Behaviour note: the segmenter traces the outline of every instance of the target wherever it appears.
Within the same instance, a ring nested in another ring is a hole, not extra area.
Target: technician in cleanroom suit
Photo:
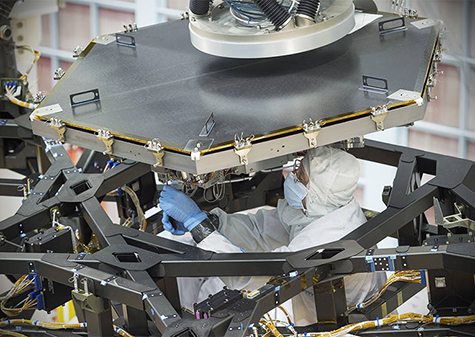
[[[288,175],[284,183],[284,193],[285,199],[279,200],[277,207],[271,210],[261,209],[255,214],[228,214],[216,207],[210,214],[201,211],[191,198],[170,186],[165,186],[160,196],[160,206],[164,211],[163,221],[165,229],[175,235],[182,235],[188,230],[199,248],[216,252],[282,252],[297,251],[338,240],[365,222],[365,217],[354,196],[360,171],[358,161],[351,155],[341,150],[328,147],[322,147],[308,151],[300,166]],[[348,305],[360,303],[374,294],[384,284],[384,275],[366,274],[347,276],[344,280]],[[295,323],[300,326],[316,323],[316,314],[314,306],[313,294],[310,287],[307,291],[293,298],[292,303]],[[221,278],[229,288],[252,290],[264,285],[269,277],[240,277],[226,278]],[[169,215],[179,222],[178,228],[174,229],[169,220]],[[197,289],[190,289],[190,296],[196,296]],[[218,228],[214,225],[217,219],[219,223]]]

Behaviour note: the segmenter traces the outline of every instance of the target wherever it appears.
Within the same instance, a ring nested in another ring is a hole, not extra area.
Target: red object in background
[[[80,157],[83,152],[83,148],[75,145],[65,144],[64,145],[64,146],[68,154],[75,165],[78,161]]]

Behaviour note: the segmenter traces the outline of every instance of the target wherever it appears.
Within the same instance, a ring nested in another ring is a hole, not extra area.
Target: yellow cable
[[[47,329],[57,330],[62,329],[85,329],[88,325],[85,323],[78,323],[74,324],[58,323],[39,321],[38,320],[34,321],[25,319],[13,319],[9,320],[0,320],[0,326],[19,325],[28,325],[32,326],[41,327]],[[113,325],[114,331],[120,335],[126,337],[135,337],[124,330],[120,327]],[[20,334],[13,335],[13,333],[6,331],[6,333],[10,333],[14,336],[23,337],[25,336]]]
[[[6,93],[6,97],[14,104],[25,108],[32,109],[34,109],[33,110],[37,108],[37,105],[32,103],[29,103],[21,101],[14,97],[13,93],[9,87],[5,86]]]
[[[7,336],[22,337],[26,337],[28,336],[15,332],[8,331],[6,330],[0,329],[0,335],[3,336]]]
[[[390,276],[382,287],[375,295],[368,300],[362,303],[349,306],[347,309],[351,311],[355,309],[362,309],[368,306],[374,302],[381,297],[381,296],[387,289],[391,284],[399,281],[417,283],[421,283],[421,276],[419,270],[412,270],[408,271],[404,271],[396,272]]]
[[[450,325],[471,324],[475,323],[475,315],[456,317],[440,317],[440,318],[429,315],[423,315],[412,313],[407,313],[400,315],[390,315],[385,318],[372,321],[367,321],[348,325],[334,331],[318,333],[307,333],[306,336],[323,337],[329,336],[330,337],[342,336],[352,331],[360,330],[382,326],[397,322],[403,323],[410,322],[416,322],[429,324],[432,323],[438,323],[444,325]],[[304,336],[304,334],[299,334],[299,336]]]
[[[279,305],[278,307],[285,315],[287,319],[289,325],[293,324],[293,322],[292,322],[290,317],[288,313],[283,307]]]

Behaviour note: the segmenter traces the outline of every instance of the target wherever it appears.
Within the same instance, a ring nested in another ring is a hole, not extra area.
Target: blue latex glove
[[[170,221],[169,216],[165,211],[163,212],[162,221],[164,229],[174,235],[180,235],[178,236],[184,235],[188,230],[183,226],[185,225],[181,222],[176,221],[176,226],[177,228],[175,229]]]
[[[185,228],[190,231],[197,225],[206,219],[207,217],[206,213],[201,210],[191,198],[182,192],[166,184],[163,189],[159,198],[160,208],[170,216],[179,222],[183,223]]]

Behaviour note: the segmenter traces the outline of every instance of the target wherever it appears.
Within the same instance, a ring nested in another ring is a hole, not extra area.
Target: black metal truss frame
[[[150,165],[127,161],[102,174],[83,173],[72,162],[61,144],[55,141],[45,141],[47,155],[52,164],[14,216],[0,222],[0,231],[5,243],[0,249],[0,274],[37,274],[54,281],[72,287],[71,278],[78,276],[87,282],[89,291],[96,296],[123,304],[129,318],[127,324],[138,331],[146,318],[144,312],[164,336],[171,336],[192,327],[199,336],[211,335],[244,336],[250,333],[249,327],[257,323],[263,314],[315,284],[340,278],[348,274],[384,270],[447,269],[468,272],[475,270],[475,246],[474,242],[432,246],[400,247],[396,249],[371,249],[376,243],[399,230],[432,206],[434,197],[445,202],[444,212],[451,213],[454,200],[465,205],[466,217],[475,218],[475,162],[367,140],[365,148],[350,150],[358,158],[398,167],[387,209],[338,241],[293,253],[268,253],[218,254],[117,225],[112,222],[99,203],[107,193],[150,172]],[[273,276],[273,281],[260,288],[260,294],[252,299],[244,298],[204,320],[197,320],[185,314],[181,315],[176,286],[176,277],[241,276]],[[17,247],[8,242],[19,243],[23,236],[51,222],[51,212],[55,208],[67,216],[69,212],[79,212],[97,237],[102,249],[94,254],[25,253],[16,252]],[[414,186],[414,175],[430,174],[435,177],[422,186]],[[119,254],[132,253],[140,257],[134,262],[121,262],[115,257]],[[385,263],[377,265],[368,262],[368,255]]]

